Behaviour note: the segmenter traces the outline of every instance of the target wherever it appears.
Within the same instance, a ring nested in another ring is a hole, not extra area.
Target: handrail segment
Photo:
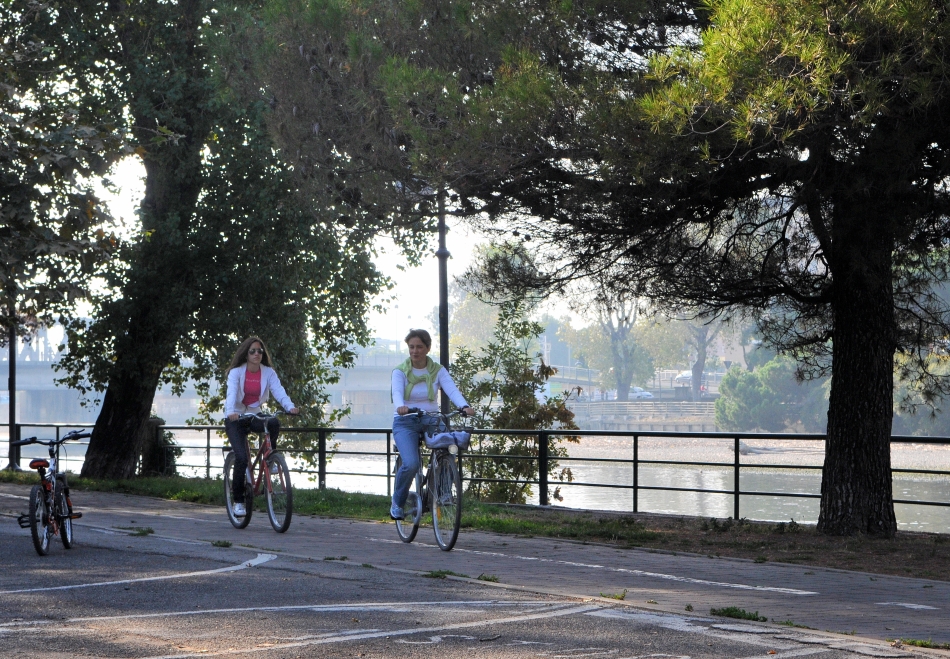
[[[741,497],[757,496],[818,499],[820,494],[805,492],[779,492],[741,489],[742,471],[757,470],[800,470],[821,471],[822,465],[756,464],[742,462],[742,448],[744,440],[789,441],[815,442],[827,439],[823,434],[644,431],[518,430],[496,430],[476,429],[475,435],[536,436],[539,448],[536,456],[512,456],[471,451],[464,454],[463,460],[471,464],[479,460],[529,460],[537,463],[536,477],[527,481],[465,477],[465,473],[473,473],[471,468],[462,470],[464,480],[470,482],[526,483],[537,488],[540,506],[550,505],[548,467],[552,461],[575,463],[628,464],[633,469],[630,483],[555,482],[560,487],[623,489],[632,491],[632,512],[639,512],[639,493],[643,491],[684,492],[732,496],[733,502],[733,518],[739,520]],[[316,477],[318,488],[326,489],[328,476],[356,476],[368,478],[386,478],[388,495],[392,492],[392,470],[395,457],[390,428],[344,428],[322,427],[303,428],[287,427],[280,430],[285,435],[279,450],[317,468],[302,466],[291,471]],[[731,443],[732,461],[721,461],[643,459],[641,442],[643,438],[660,439],[720,439]],[[640,467],[654,465],[689,467],[713,467],[732,470],[733,474],[733,489],[694,488],[671,485],[641,485]],[[169,448],[205,453],[200,464],[177,461],[177,467],[205,472],[205,478],[211,478],[213,471],[220,469],[211,456],[227,448],[223,426],[207,425],[156,425],[156,434],[168,431],[191,432],[201,435],[202,442],[187,444],[177,437],[175,446]],[[629,438],[632,444],[632,458],[598,457],[550,457],[551,443],[561,436]],[[372,456],[385,458],[385,473],[329,472],[328,465],[334,456]],[[335,435],[378,435],[385,440],[385,451],[358,451],[341,449]],[[52,430],[57,439],[64,429],[88,427],[89,423],[24,423],[17,425],[17,435],[23,435],[23,428]],[[918,444],[950,446],[950,438],[932,437],[892,436],[891,444]],[[317,446],[313,449],[294,449],[287,435],[316,434]],[[903,468],[892,470],[892,474],[950,476],[949,470]],[[894,499],[895,504],[922,506],[950,507],[950,501]],[[70,457],[64,460],[64,466],[78,471],[82,458]],[[73,454],[84,453],[85,442],[77,442]]]

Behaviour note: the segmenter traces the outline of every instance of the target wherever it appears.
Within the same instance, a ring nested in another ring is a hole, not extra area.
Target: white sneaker
[[[235,503],[233,506],[232,511],[235,517],[242,517],[246,515],[246,511],[244,503]]]

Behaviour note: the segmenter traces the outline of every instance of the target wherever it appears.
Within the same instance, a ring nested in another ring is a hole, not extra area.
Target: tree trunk
[[[693,401],[699,401],[703,395],[701,389],[703,382],[703,377],[707,355],[707,341],[708,327],[703,331],[697,332],[696,338],[697,358],[691,368],[691,388]]]
[[[833,378],[830,395],[818,531],[832,535],[851,535],[857,533],[891,537],[896,533],[896,520],[893,506],[890,441],[893,412],[893,361],[896,343],[894,321],[890,245],[886,238],[882,240],[869,214],[862,217],[861,235],[838,236],[835,242],[836,255],[834,272],[835,286],[832,303],[834,318],[833,345]]]
[[[189,234],[202,184],[201,152],[212,123],[209,101],[211,92],[205,56],[197,41],[205,4],[198,0],[190,0],[170,6],[154,5],[156,27],[146,22],[128,21],[123,9],[116,9],[116,23],[122,26],[123,64],[128,72],[127,95],[134,112],[136,137],[147,146],[142,155],[146,170],[146,187],[140,213],[144,236],[136,247],[123,294],[102,322],[114,322],[115,358],[103,404],[92,435],[82,471],[83,477],[132,478],[141,450],[138,439],[150,415],[153,400],[163,369],[175,360],[177,345],[198,302]],[[160,60],[169,70],[145,67],[154,52],[154,39],[163,40],[169,53]],[[169,127],[176,137],[154,141],[156,125]],[[161,37],[153,36],[153,30],[164,31]]]

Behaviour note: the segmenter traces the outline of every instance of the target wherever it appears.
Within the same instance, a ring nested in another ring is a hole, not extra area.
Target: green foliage
[[[453,378],[469,402],[478,412],[476,427],[517,430],[578,429],[566,404],[572,392],[550,397],[544,397],[545,382],[556,371],[542,361],[536,364],[537,355],[531,353],[531,346],[543,330],[541,324],[525,319],[524,302],[508,301],[500,306],[493,339],[477,354],[463,348],[457,353],[451,367]],[[534,434],[519,435],[474,435],[470,452],[474,457],[467,477],[474,479],[500,479],[505,482],[470,482],[468,493],[482,500],[525,504],[532,491],[531,482],[537,479],[538,436]],[[567,449],[561,442],[579,442],[576,437],[557,436],[549,439],[549,477],[560,482],[573,480],[570,468],[560,468],[556,458],[567,456]],[[559,487],[553,496],[560,500]]]
[[[824,415],[827,409],[826,382],[799,382],[796,377],[797,364],[787,357],[777,357],[752,372],[735,366],[724,376],[719,388],[720,397],[715,402],[716,423],[719,428],[725,430],[778,432],[793,429],[800,424],[808,432],[822,432],[824,428]]]
[[[92,278],[117,245],[107,210],[91,189],[90,178],[104,175],[121,151],[123,134],[115,129],[114,118],[95,101],[102,101],[102,89],[88,85],[89,71],[79,74],[59,59],[72,48],[67,34],[43,34],[48,12],[42,3],[0,3],[0,327],[15,327],[20,334],[31,332],[38,323],[49,324],[58,314],[73,313],[77,302],[87,295]],[[63,79],[48,72],[59,68],[74,84],[64,84]]]

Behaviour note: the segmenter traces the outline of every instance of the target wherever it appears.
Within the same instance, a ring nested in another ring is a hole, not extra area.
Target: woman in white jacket
[[[245,473],[249,458],[246,451],[246,439],[249,431],[260,432],[264,431],[264,422],[257,418],[240,418],[240,414],[260,412],[262,403],[272,394],[286,412],[297,415],[298,410],[284,390],[274,369],[268,352],[261,338],[253,336],[246,339],[237,350],[232,360],[227,377],[226,413],[225,429],[236,458],[232,478],[234,515],[240,517],[246,514],[244,503]],[[273,450],[277,448],[276,442],[279,432],[279,424],[276,418],[268,419],[267,426]]]

